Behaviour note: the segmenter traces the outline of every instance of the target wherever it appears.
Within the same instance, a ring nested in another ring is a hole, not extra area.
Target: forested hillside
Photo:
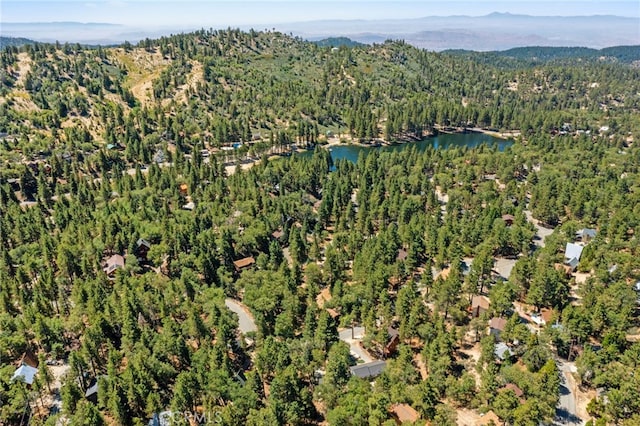
[[[331,37],[323,39],[314,41],[312,42],[320,47],[363,47],[364,44],[350,39],[346,37]]]
[[[640,423],[639,329],[640,253],[637,236],[640,219],[640,71],[629,64],[603,61],[517,64],[421,51],[396,40],[373,46],[327,48],[275,32],[200,31],[113,48],[38,44],[4,48],[0,56],[0,418],[2,424],[134,425],[165,417],[177,424],[213,423],[233,425],[393,425],[403,421],[437,425],[501,423],[532,426],[557,419],[632,426]],[[502,152],[492,147],[415,150],[410,142],[438,132],[458,132],[468,129],[514,135],[514,144]],[[332,161],[328,144],[407,143],[402,152],[384,153],[373,148],[355,163]]]
[[[636,67],[640,66],[640,46],[618,46],[599,49],[580,47],[549,47],[537,46],[516,48],[495,52],[476,52],[461,50],[450,50],[443,53],[456,55],[494,63],[499,62],[503,67],[511,61],[511,66],[527,66],[547,64],[564,65],[570,66],[577,61],[616,63],[631,65]]]
[[[26,44],[33,44],[36,42],[34,41],[29,39],[17,37],[10,37],[0,36],[0,48],[2,48],[10,46],[14,46],[19,47]]]

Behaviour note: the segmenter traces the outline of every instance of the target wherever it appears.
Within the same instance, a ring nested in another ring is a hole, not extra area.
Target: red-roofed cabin
[[[418,412],[408,404],[395,404],[391,406],[390,412],[396,421],[397,424],[402,424],[406,422],[410,423],[414,423],[420,419],[420,416]]]
[[[247,257],[234,261],[233,263],[236,270],[239,271],[243,269],[245,269],[255,264],[255,259],[252,257]]]
[[[512,226],[514,222],[515,218],[514,216],[509,214],[504,214],[506,215],[502,215],[502,219],[506,224],[508,226]]]

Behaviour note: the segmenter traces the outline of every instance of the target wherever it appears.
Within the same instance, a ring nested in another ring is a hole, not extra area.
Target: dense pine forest
[[[4,47],[0,57],[0,425],[132,425],[163,424],[290,425],[502,424],[535,426],[554,422],[640,425],[640,247],[636,233],[640,230],[640,86],[637,47],[611,48],[609,60],[590,52],[537,49],[514,55],[424,52],[397,40],[374,45],[316,44],[273,31],[247,31],[201,31],[119,46],[90,48],[68,44],[33,44]],[[514,144],[502,151],[491,147],[416,150],[411,143],[438,133],[472,131],[512,136]],[[355,162],[333,161],[328,145],[381,145],[404,143],[403,151],[389,153],[372,147]]]

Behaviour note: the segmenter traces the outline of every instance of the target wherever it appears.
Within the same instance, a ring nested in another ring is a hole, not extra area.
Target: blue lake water
[[[484,143],[489,146],[496,146],[499,151],[503,151],[513,144],[513,140],[507,140],[498,138],[482,133],[462,133],[458,134],[442,134],[424,139],[420,141],[388,146],[374,147],[369,147],[357,145],[351,145],[347,144],[334,146],[330,148],[331,155],[334,162],[340,159],[346,159],[352,162],[356,162],[360,153],[364,151],[366,153],[372,150],[389,151],[399,151],[410,147],[414,147],[419,151],[424,151],[430,147],[443,149],[461,147],[474,148]],[[312,155],[308,151],[306,155]]]

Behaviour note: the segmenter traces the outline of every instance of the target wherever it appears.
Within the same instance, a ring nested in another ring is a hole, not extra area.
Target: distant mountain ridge
[[[336,39],[347,38],[352,41],[366,44],[379,43],[389,39],[402,40],[417,47],[438,51],[453,49],[484,51],[506,50],[526,46],[582,46],[597,49],[613,46],[640,45],[640,19],[608,15],[576,16],[533,16],[496,12],[482,16],[431,16],[407,19],[359,20],[324,20],[275,24],[264,24],[286,33],[290,33],[308,40]],[[186,26],[172,27],[143,28],[104,23],[51,22],[47,23],[2,23],[2,36],[22,37],[40,41],[78,42],[84,44],[112,44],[127,41],[135,43],[146,38],[155,38],[171,34],[194,31],[200,28]],[[247,30],[256,26],[240,26],[240,29]]]
[[[130,27],[117,24],[93,22],[88,23],[68,21],[70,22],[46,22],[2,23],[2,36],[22,37],[41,42],[60,42],[79,43],[85,45],[111,45],[128,41],[135,43],[146,38],[156,38],[173,33],[181,32],[176,29],[149,29]],[[196,30],[192,28],[187,31]]]
[[[311,22],[284,24],[277,26],[279,30],[296,34],[309,39],[315,38],[343,36],[364,43],[378,43],[387,39],[401,39],[414,46],[431,50],[461,49],[482,51],[505,50],[516,47],[533,46],[584,46],[597,49],[613,46],[640,44],[639,19],[607,15],[577,16],[541,16],[519,15],[498,12],[487,15],[474,17],[461,15],[439,17],[435,16],[410,19],[395,19],[370,21],[362,20],[327,20]]]
[[[67,21],[49,21],[47,22],[12,22],[2,23],[6,30],[7,27],[38,25],[36,26],[58,26],[62,25],[71,26],[103,26],[116,27],[120,27],[123,25],[103,22],[89,22]]]

